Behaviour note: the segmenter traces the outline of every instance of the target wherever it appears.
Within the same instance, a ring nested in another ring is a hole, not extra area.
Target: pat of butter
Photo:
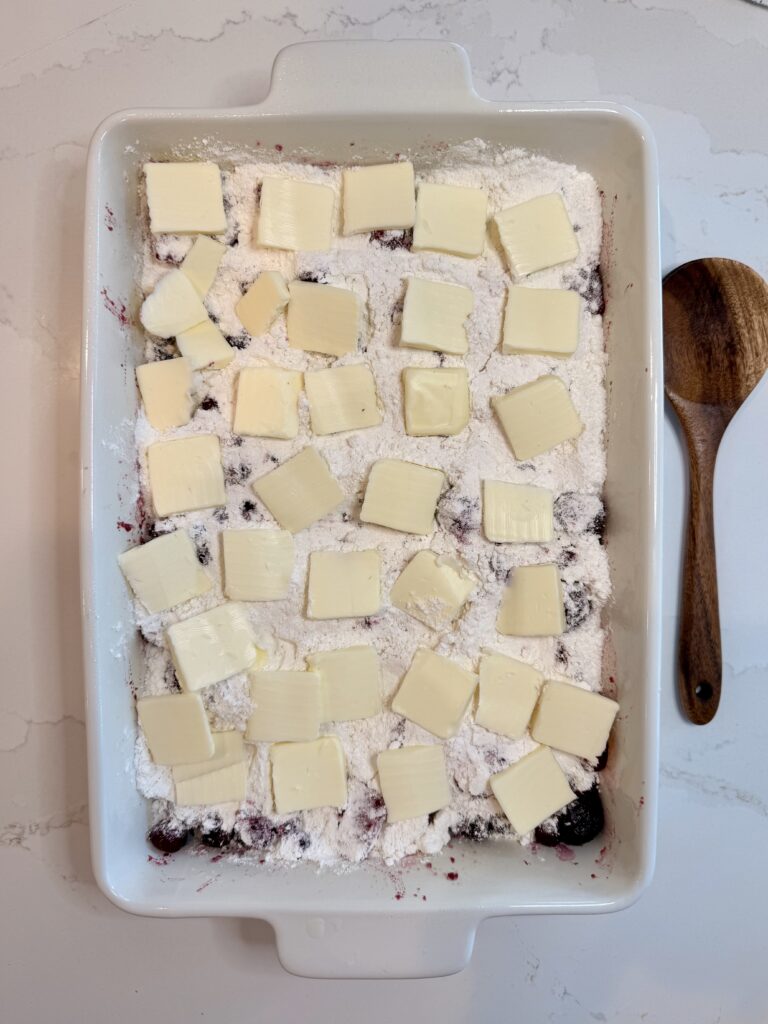
[[[309,445],[276,469],[257,480],[253,485],[254,492],[266,506],[279,525],[293,533],[299,532],[325,516],[338,506],[344,498],[344,494],[321,455]]]
[[[213,284],[226,248],[224,244],[202,234],[196,239],[181,265],[181,269],[191,282],[201,298],[207,294]]]
[[[214,748],[213,755],[209,758],[197,761],[173,766],[172,773],[175,783],[182,782],[247,760],[248,755],[243,740],[243,734],[235,729],[221,732],[212,733]]]
[[[500,240],[511,269],[518,276],[523,276],[576,259],[579,253],[579,246],[562,197],[557,193],[551,193],[505,209],[498,213],[495,218]]]
[[[288,287],[281,273],[266,270],[259,275],[235,306],[235,313],[245,328],[252,337],[259,337],[267,332],[279,313],[285,308],[289,299]]]
[[[331,247],[334,201],[334,192],[329,186],[286,178],[265,177],[262,181],[257,222],[256,239],[258,245],[281,249],[299,251],[327,250]]]
[[[618,703],[600,694],[582,689],[570,683],[551,681],[546,683],[539,702],[531,729],[531,734],[536,741],[588,760],[595,763],[605,749],[614,720],[619,709]]]
[[[403,716],[442,739],[446,739],[456,735],[472,698],[478,679],[473,673],[427,648],[419,648],[392,702],[392,711]]]
[[[186,806],[216,804],[235,801],[240,802],[245,799],[248,773],[248,758],[241,733],[234,730],[213,734],[214,754],[210,760],[175,766],[172,770],[174,782],[176,803]]]
[[[359,617],[372,615],[379,611],[381,605],[380,590],[380,555],[374,550],[341,552],[325,551],[315,551],[310,554],[307,597],[307,617],[311,619],[325,619]]]
[[[195,547],[185,530],[176,530],[120,554],[118,560],[121,570],[134,593],[150,614],[155,614],[205,593],[211,588],[212,582],[198,561]]]
[[[445,482],[445,474],[440,470],[396,459],[382,459],[375,462],[371,469],[360,514],[361,521],[375,524],[404,532],[425,535],[430,534],[434,528],[436,506]]]
[[[166,635],[174,664],[182,688],[186,691],[195,691],[224,680],[237,673],[249,669],[254,663],[258,654],[247,612],[243,605],[230,602],[168,626]]]
[[[144,168],[152,234],[190,234],[194,233],[219,234],[227,230],[220,171],[216,164],[208,162],[184,163],[175,162],[145,163]]]
[[[389,164],[343,169],[343,208],[344,234],[348,235],[375,230],[392,230],[410,228],[415,224],[415,185],[413,165],[408,161]]]
[[[476,723],[492,732],[514,739],[520,739],[526,732],[543,684],[543,675],[532,666],[507,656],[499,654],[483,654],[479,667],[479,699],[475,719]]]
[[[358,364],[320,370],[306,373],[304,378],[313,432],[318,435],[327,435],[340,432],[377,426],[383,421],[378,404],[374,378],[369,366]]]
[[[319,675],[321,682],[322,704],[322,722],[355,720],[369,718],[381,712],[382,704],[380,691],[381,673],[378,654],[373,646],[360,646],[313,653],[306,659],[311,670]]]
[[[567,440],[575,440],[584,429],[566,386],[559,377],[549,375],[513,389],[505,395],[490,399],[515,456],[519,461],[525,461],[547,452]]]
[[[342,808],[347,801],[346,763],[341,743],[336,736],[325,736],[312,742],[292,743],[276,743],[270,750],[275,810],[279,815],[328,806]]]
[[[426,183],[419,186],[417,200],[413,244],[413,251],[434,250],[464,257],[477,257],[482,254],[486,235],[487,195],[482,189],[468,187]]]
[[[249,675],[252,710],[246,729],[246,739],[251,742],[293,741],[314,739],[318,734],[321,721],[321,698],[320,677],[314,672],[276,670],[272,671],[253,671]]]
[[[447,629],[459,615],[466,601],[477,584],[477,578],[457,560],[448,556],[438,555],[428,549],[418,552],[408,563],[391,589],[390,598],[392,604],[437,631]]]
[[[403,370],[406,432],[412,436],[451,436],[457,434],[468,425],[470,413],[470,402],[467,370],[463,368],[439,368],[433,369],[410,367]]]
[[[505,589],[496,624],[498,630],[502,635],[523,636],[555,636],[563,633],[566,626],[561,583],[557,566],[552,564],[518,566],[514,571],[511,582]]]
[[[170,338],[209,319],[207,311],[197,291],[187,276],[180,269],[174,269],[162,276],[151,293],[143,301],[140,312],[140,321],[147,331],[161,338]]]
[[[233,426],[234,433],[243,435],[288,439],[295,438],[299,430],[298,401],[302,383],[302,376],[300,372],[270,367],[250,367],[239,371]]]
[[[189,364],[192,370],[223,369],[234,359],[234,351],[216,325],[208,318],[203,322],[176,335],[176,343],[179,351]]]
[[[214,435],[201,435],[154,443],[147,448],[149,478],[155,512],[160,517],[226,504],[223,469],[221,464],[219,438]]]
[[[203,703],[199,694],[184,693],[147,697],[137,700],[138,719],[145,736],[152,758],[157,765],[176,765],[205,760],[214,754],[214,743]]]
[[[483,525],[486,538],[494,543],[541,543],[551,541],[554,535],[553,518],[553,495],[551,490],[541,487],[490,480],[484,480],[483,485]]]
[[[356,351],[361,327],[362,312],[360,298],[352,290],[320,284],[295,280],[290,283],[287,317],[287,334],[290,347],[297,349],[334,356],[338,356]]]
[[[243,530],[225,530],[221,531],[224,569],[224,594],[232,600],[267,601],[285,598],[288,594],[294,562],[294,542],[292,534],[284,530],[266,529],[247,529]]]
[[[581,309],[581,299],[575,291],[559,289],[540,289],[512,286],[508,290],[504,321],[502,348],[504,354],[526,353],[564,357],[571,356],[578,346]]]
[[[148,422],[157,430],[165,430],[185,425],[191,418],[193,404],[190,392],[192,381],[191,371],[187,362],[182,358],[176,358],[139,365],[136,369],[137,380]]]
[[[444,752],[441,745],[418,745],[386,750],[378,754],[377,765],[380,787],[387,811],[387,820],[389,824],[426,815],[445,808],[450,804],[451,796],[446,770]]]
[[[466,355],[468,344],[465,323],[474,306],[474,294],[470,289],[460,285],[414,277],[410,277],[407,282],[402,318],[400,346],[434,351],[456,355]]]
[[[518,835],[523,836],[569,804],[575,797],[566,777],[549,748],[540,746],[503,771],[490,777],[491,790]]]

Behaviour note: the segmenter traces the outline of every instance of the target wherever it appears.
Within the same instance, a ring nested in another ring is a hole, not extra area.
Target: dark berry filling
[[[160,852],[170,854],[177,852],[185,846],[190,835],[190,830],[171,819],[165,819],[152,826],[147,835],[148,841]]]
[[[562,811],[556,816],[554,832],[540,827],[535,830],[535,841],[546,846],[555,846],[562,843],[571,846],[581,846],[593,840],[603,831],[605,823],[603,804],[597,784],[581,793]]]

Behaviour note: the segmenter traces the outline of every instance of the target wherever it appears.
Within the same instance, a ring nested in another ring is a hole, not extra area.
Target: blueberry
[[[603,503],[599,496],[587,493],[571,492],[564,492],[555,499],[553,509],[553,514],[556,527],[559,531],[570,534],[578,534],[586,532],[597,533],[597,527],[600,522],[605,523],[605,512]]]
[[[437,514],[438,523],[459,541],[464,542],[470,534],[479,530],[480,522],[479,501],[465,496],[455,495],[449,490],[440,503]]]
[[[206,829],[202,829],[199,836],[200,842],[207,847],[217,849],[222,849],[230,846],[234,842],[234,832],[226,830],[218,823]]]
[[[370,240],[372,244],[377,244],[384,248],[391,250],[402,249],[411,250],[413,239],[413,229],[407,229],[403,231],[394,231],[376,230],[371,232]]]
[[[606,746],[598,758],[594,770],[601,773],[606,767],[608,762],[609,750],[608,744]]]
[[[242,461],[239,465],[226,467],[225,472],[225,478],[228,483],[233,484],[243,484],[247,483],[251,471],[249,466]]]
[[[379,830],[384,822],[386,815],[386,811],[383,799],[379,793],[371,792],[366,806],[357,812],[356,823],[360,831],[364,835],[368,835]]]
[[[196,552],[197,558],[201,565],[205,566],[210,564],[211,560],[211,553],[207,541],[203,540],[196,542]]]
[[[229,345],[236,349],[241,350],[245,349],[249,343],[249,339],[244,333],[236,336],[226,335],[225,338]]]
[[[557,561],[558,568],[563,568],[574,563],[577,558],[577,552],[575,548],[569,546],[562,549]]]
[[[253,849],[266,850],[273,844],[276,833],[275,827],[266,817],[259,815],[254,815],[246,818],[240,823],[239,830],[241,839],[244,845]]]
[[[320,276],[318,274],[310,272],[305,272],[298,275],[297,279],[300,281],[319,284],[324,283]]]
[[[242,517],[248,522],[257,510],[255,502],[249,499],[242,502],[240,509]]]
[[[569,661],[568,651],[564,644],[558,640],[555,650],[555,659],[557,663],[563,666],[567,666]]]
[[[606,525],[606,511],[604,505],[598,511],[587,527],[587,532],[597,536],[601,543],[603,544]]]
[[[211,395],[207,396],[201,401],[200,406],[201,409],[206,411],[213,410],[218,410],[219,406],[218,401]]]
[[[474,842],[481,842],[486,841],[494,836],[509,834],[510,826],[502,816],[495,815],[489,818],[477,817],[469,818],[460,823],[451,833],[458,838],[464,838]]]
[[[578,629],[589,617],[592,611],[592,602],[586,587],[580,582],[564,586],[564,601],[565,617],[568,630]]]
[[[222,524],[228,522],[228,514],[225,508],[219,508],[214,510],[213,515],[214,518],[217,522]]]
[[[147,839],[157,850],[163,853],[170,854],[177,852],[185,846],[191,833],[188,828],[169,818],[158,822],[147,832]]]
[[[554,833],[547,831],[540,827],[536,829],[535,840],[545,846],[554,846],[562,843],[571,846],[581,846],[593,840],[603,831],[605,822],[603,806],[598,786],[596,784],[581,793],[556,817]]]

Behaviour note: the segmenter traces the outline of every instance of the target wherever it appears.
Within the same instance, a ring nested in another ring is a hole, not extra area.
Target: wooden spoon
[[[670,273],[663,281],[665,391],[681,423],[687,441],[690,464],[690,503],[683,582],[678,687],[683,710],[693,724],[707,724],[714,716],[720,700],[722,667],[713,517],[713,480],[718,447],[728,424],[768,368],[768,285],[755,271],[741,263],[727,259],[709,258],[688,262]]]

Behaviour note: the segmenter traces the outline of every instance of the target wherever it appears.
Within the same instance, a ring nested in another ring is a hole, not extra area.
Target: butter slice
[[[618,703],[600,694],[582,689],[570,683],[551,681],[546,683],[539,702],[531,729],[532,736],[538,742],[595,763],[605,749],[614,720],[619,709]]]
[[[499,543],[541,543],[551,541],[554,535],[553,518],[553,495],[550,489],[529,485],[523,485],[485,479],[483,483],[483,524],[485,536],[489,541]]]
[[[444,752],[441,745],[418,745],[386,750],[378,754],[377,765],[380,787],[387,811],[387,820],[390,824],[426,815],[445,808],[450,804],[451,796],[446,770]]]
[[[495,733],[514,739],[520,739],[526,732],[543,684],[543,675],[532,666],[502,654],[484,654],[480,661],[479,670],[479,699],[475,720],[477,724]]]
[[[176,335],[176,343],[180,353],[188,362],[192,370],[219,370],[225,368],[234,358],[234,350],[228,343],[217,326],[208,318],[203,322]]]
[[[518,836],[523,836],[569,804],[576,797],[550,749],[545,746],[540,746],[506,769],[490,778],[490,788]]]
[[[235,801],[240,802],[245,799],[248,773],[247,755],[240,732],[234,730],[213,734],[214,754],[210,760],[175,766],[172,770],[174,782],[176,803],[187,806],[216,804]]]
[[[436,506],[445,482],[445,474],[440,470],[401,460],[391,459],[382,459],[375,462],[371,469],[360,514],[361,521],[375,524],[403,532],[424,535],[431,533],[434,528]]]
[[[376,426],[382,422],[382,415],[378,405],[374,378],[369,366],[361,364],[319,370],[306,373],[304,380],[310,411],[312,429],[315,434],[324,435]]]
[[[498,213],[495,218],[501,243],[512,271],[519,277],[573,260],[579,255],[579,246],[563,200],[559,193],[551,193],[505,209]]]
[[[207,320],[209,315],[198,293],[188,277],[180,269],[174,269],[162,276],[151,293],[143,301],[140,312],[140,321],[147,331],[161,338],[170,338]]]
[[[357,350],[362,314],[360,299],[352,290],[317,283],[294,280],[289,284],[289,299],[287,315],[287,334],[289,344],[292,348],[334,356],[340,356]]]
[[[402,318],[400,346],[458,355],[466,355],[468,344],[465,323],[474,306],[474,294],[470,289],[460,285],[414,277],[410,277],[407,282]]]
[[[223,680],[252,666],[258,654],[246,609],[242,604],[228,602],[210,610],[173,624],[165,632],[180,684],[185,691],[195,691]]]
[[[213,756],[215,747],[210,728],[201,697],[197,694],[167,694],[137,699],[138,718],[154,762],[161,765],[175,765],[204,760]]]
[[[342,808],[347,802],[346,766],[343,748],[336,736],[325,736],[312,742],[275,744],[270,751],[273,789],[276,813],[285,814],[327,806]]]
[[[281,526],[291,532],[296,533],[322,518],[336,508],[344,498],[344,494],[321,455],[313,448],[308,446],[281,466],[260,478],[253,485],[253,490]]]
[[[182,262],[181,269],[191,282],[202,299],[207,294],[213,284],[226,248],[224,244],[204,235],[200,235],[193,244],[190,250]]]
[[[221,534],[222,540],[225,595],[232,600],[265,601],[282,599],[288,595],[294,561],[294,542],[292,534],[284,530],[266,529],[245,529],[241,530],[223,530]]]
[[[216,164],[208,162],[184,163],[176,162],[144,163],[144,169],[152,234],[190,234],[194,233],[219,234],[228,230],[224,208],[220,169]]]
[[[525,353],[564,357],[571,356],[578,346],[581,309],[581,301],[577,292],[563,289],[541,289],[512,286],[508,290],[501,351],[505,354]]]
[[[287,305],[289,297],[288,287],[281,273],[266,270],[259,275],[235,306],[235,313],[245,328],[252,337],[257,337],[266,333],[279,313]]]
[[[182,358],[156,361],[140,365],[136,368],[137,380],[147,418],[151,425],[158,430],[165,430],[185,425],[191,418],[193,405],[190,391],[192,384],[191,370],[187,362]]]
[[[176,530],[120,554],[118,560],[121,570],[134,593],[150,614],[155,614],[205,593],[211,588],[212,582],[198,561],[195,547],[185,530]]]
[[[413,244],[413,250],[434,250],[465,257],[477,257],[482,254],[486,235],[487,195],[482,189],[459,186],[426,183],[419,186],[417,200]]]
[[[566,627],[561,583],[557,566],[553,564],[519,566],[514,571],[511,583],[505,588],[496,624],[498,631],[504,635],[523,636],[554,636],[562,634]]]
[[[392,702],[392,711],[403,716],[442,739],[450,738],[458,732],[477,684],[477,676],[449,659],[437,654],[428,648],[419,648]]]
[[[405,416],[406,432],[412,436],[451,436],[457,434],[468,425],[470,413],[470,402],[467,370],[463,368],[439,368],[433,369],[410,367],[403,371],[405,398]]]
[[[251,700],[253,709],[247,723],[246,739],[252,742],[294,741],[314,739],[318,735],[321,719],[321,692],[319,675],[312,672],[277,670],[273,671],[254,671],[249,674]]]
[[[221,464],[219,438],[214,435],[199,435],[191,437],[153,443],[147,450],[148,470],[153,503],[157,516],[164,517],[179,513],[223,505],[226,501],[223,470]]]
[[[307,661],[311,670],[319,675],[321,682],[322,704],[322,722],[359,720],[371,717],[382,711],[381,690],[381,673],[378,654],[373,646],[363,645],[346,648],[314,653],[308,656]]]
[[[549,375],[513,389],[505,395],[490,399],[515,456],[520,461],[531,459],[548,451],[567,440],[575,440],[581,434],[583,427],[564,382],[558,377]]]
[[[457,560],[448,556],[438,555],[428,549],[418,552],[406,566],[392,587],[390,598],[391,604],[437,631],[448,629],[460,613],[466,601],[476,585],[478,579]]]
[[[233,428],[236,434],[284,439],[294,438],[299,431],[298,402],[303,377],[300,372],[270,367],[250,367],[239,371]]]
[[[408,161],[395,163],[343,169],[343,234],[348,235],[375,230],[392,230],[410,228],[415,224],[415,185],[413,165]]]
[[[348,618],[373,615],[380,610],[380,556],[376,550],[340,552],[318,551],[310,553],[307,599],[307,617],[311,619]]]
[[[331,247],[334,195],[333,190],[328,186],[287,178],[265,177],[262,181],[257,223],[256,238],[258,245],[281,249],[299,251],[326,250]]]

